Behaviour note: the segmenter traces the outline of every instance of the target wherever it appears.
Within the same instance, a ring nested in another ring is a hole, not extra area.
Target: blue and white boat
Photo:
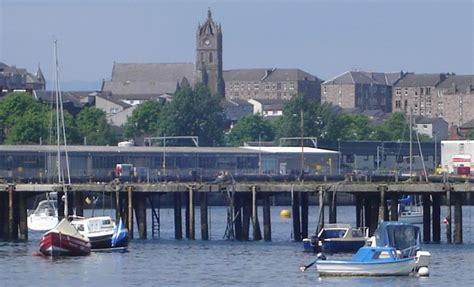
[[[430,252],[421,250],[421,236],[420,227],[413,224],[395,221],[386,221],[381,223],[380,223],[377,229],[374,233],[374,236],[369,240],[370,246],[389,247],[395,248],[400,258],[410,258],[414,256],[416,259],[416,269],[420,273],[427,274],[431,256]]]
[[[322,260],[320,259],[316,261],[316,267],[320,276],[407,276],[415,270],[416,262],[415,257],[401,258],[394,247],[365,246],[359,249],[355,255],[353,255],[351,260]]]
[[[303,239],[304,250],[307,252],[319,252],[321,251],[325,253],[352,253],[356,251],[361,247],[364,246],[369,238],[368,233],[368,228],[365,227],[353,228],[348,224],[326,224],[317,235],[310,238]]]
[[[92,251],[101,251],[124,250],[128,247],[128,231],[123,224],[121,218],[119,223],[117,224],[112,220],[110,216],[100,216],[96,217],[86,218],[74,217],[71,223],[80,233],[90,239]]]

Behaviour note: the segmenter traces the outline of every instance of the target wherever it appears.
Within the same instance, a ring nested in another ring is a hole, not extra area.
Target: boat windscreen
[[[388,246],[393,247],[399,250],[403,250],[414,246],[418,249],[420,245],[420,227],[410,224],[381,224],[375,233],[376,245],[379,246]]]

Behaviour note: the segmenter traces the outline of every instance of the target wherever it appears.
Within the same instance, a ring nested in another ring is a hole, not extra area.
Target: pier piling
[[[182,223],[181,204],[181,195],[179,192],[175,192],[174,194],[173,192],[174,202],[174,215],[175,235],[175,239],[182,239]]]
[[[245,194],[240,195],[241,202],[242,206],[242,240],[247,241],[250,239],[250,224],[252,217],[252,200],[251,193],[246,192]]]
[[[364,205],[363,200],[364,200],[362,195],[356,194],[355,196],[354,194],[355,200],[355,204],[356,222],[356,226],[358,227],[362,227],[366,225],[363,222],[363,215],[364,217],[363,206]]]
[[[455,218],[454,243],[457,244],[461,244],[463,243],[462,230],[462,193],[456,193],[454,194],[455,206],[454,214]]]
[[[264,234],[264,240],[267,241],[271,241],[271,216],[270,195],[266,194],[263,197],[263,214]]]
[[[300,193],[292,191],[292,209],[293,229],[293,235],[294,241],[298,241],[298,242],[302,240],[301,236],[301,232],[300,225],[301,227],[300,216],[300,204],[299,197]]]
[[[424,195],[422,196],[423,216],[423,242],[428,244],[431,240],[430,236],[431,234],[431,211],[430,206],[431,204],[429,195]]]
[[[329,223],[337,223],[337,196],[335,188],[332,192],[330,192],[331,203],[329,207]]]
[[[398,221],[398,198],[399,198],[398,194],[394,193],[391,194],[390,211],[390,220],[393,221]]]
[[[309,217],[308,219],[309,213],[309,200],[308,196],[309,196],[307,192],[304,192],[300,194],[301,202],[301,234],[302,238],[308,238],[308,224]]]
[[[134,199],[135,207],[135,214],[138,227],[139,238],[142,239],[147,239],[147,227],[146,208],[145,195],[143,194],[133,194],[135,195]]]
[[[450,244],[452,243],[452,216],[451,197],[451,188],[452,187],[448,186],[446,188],[446,200],[447,210],[446,223],[445,221],[446,227],[446,231],[447,243]]]
[[[28,236],[27,217],[27,207],[26,203],[27,199],[27,194],[18,194],[19,200],[19,234],[19,239],[22,240],[28,240]]]
[[[440,238],[441,240],[440,233],[440,226],[441,222],[440,217],[440,204],[441,200],[440,195],[434,195],[433,193],[432,198],[432,220],[433,238],[433,242],[438,243],[440,243]]]
[[[127,226],[129,233],[130,240],[131,239],[133,239],[134,230],[133,221],[133,203],[132,194],[133,188],[132,186],[128,186],[127,189],[127,207],[128,205],[127,214]]]
[[[253,239],[257,241],[261,240],[262,239],[258,218],[257,207],[257,188],[256,186],[252,186],[252,221],[253,235]]]
[[[189,221],[187,225],[188,225],[189,230],[188,232],[189,236],[188,238],[192,240],[195,240],[195,218],[194,199],[194,188],[195,187],[192,186],[188,187],[188,215]]]
[[[204,191],[199,193],[200,207],[200,211],[201,231],[201,239],[204,240],[209,240],[208,221],[208,210],[207,195]]]

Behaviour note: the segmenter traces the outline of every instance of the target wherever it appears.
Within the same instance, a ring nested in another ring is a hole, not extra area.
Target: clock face
[[[210,41],[210,40],[206,38],[204,41],[204,44],[207,46],[209,46],[211,42]]]

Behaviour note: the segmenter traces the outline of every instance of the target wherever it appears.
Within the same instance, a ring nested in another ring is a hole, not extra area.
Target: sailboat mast
[[[413,157],[412,150],[412,108],[410,108],[409,119],[409,173],[410,179],[412,176],[412,161]]]
[[[57,47],[57,40],[54,43],[55,69],[55,77],[56,99],[56,109],[57,145],[57,152],[58,184],[61,185],[64,192],[64,215],[66,219],[68,216],[68,188],[64,191],[65,183],[65,177],[63,173],[61,162],[61,141],[63,141],[65,152],[66,168],[68,183],[67,181],[67,186],[69,187],[71,183],[70,176],[68,156],[66,142],[66,138],[64,118],[64,114],[62,102],[62,96],[60,87],[59,76],[59,65]]]

